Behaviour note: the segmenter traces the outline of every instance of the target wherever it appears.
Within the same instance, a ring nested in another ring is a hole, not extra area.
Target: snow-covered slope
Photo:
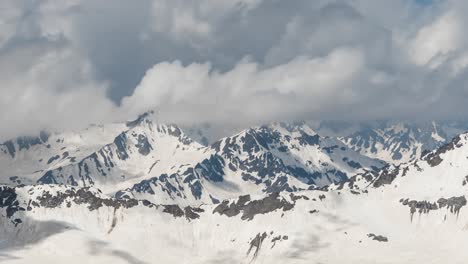
[[[336,184],[322,190],[310,190],[243,196],[223,201],[217,204],[211,203],[193,207],[175,204],[156,204],[149,201],[108,197],[95,189],[54,185],[43,185],[19,187],[0,187],[1,236],[0,259],[7,263],[178,263],[345,263],[466,263],[468,252],[462,249],[468,242],[467,230],[468,216],[467,204],[468,186],[466,177],[468,173],[468,134],[462,134],[450,143],[409,164],[389,167],[377,173],[363,173],[342,184]]]

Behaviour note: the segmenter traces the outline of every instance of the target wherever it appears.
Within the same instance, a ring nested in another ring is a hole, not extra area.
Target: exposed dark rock
[[[265,181],[266,188],[263,190],[267,193],[276,193],[285,191],[290,192],[295,191],[289,186],[288,179],[286,176],[279,176],[273,181],[272,182],[269,178],[267,181]]]
[[[195,199],[201,199],[203,189],[200,181],[202,177],[213,182],[220,182],[224,180],[224,168],[225,164],[223,159],[217,155],[211,155],[210,157],[192,167],[189,167],[182,172],[171,174],[172,175],[164,174],[159,176],[144,180],[136,184],[128,190],[143,193],[155,194],[157,192],[152,188],[159,187],[171,197],[184,197],[185,195],[184,190],[187,188],[183,185],[186,184],[191,193]],[[179,181],[183,178],[182,182]]]
[[[10,218],[16,213],[20,211],[25,211],[25,208],[21,207],[18,200],[17,199],[18,197],[15,188],[12,188],[4,186],[0,186],[0,208],[4,208],[6,211],[6,217]]]
[[[258,233],[254,239],[250,242],[250,247],[247,253],[247,257],[251,252],[253,248],[255,248],[255,252],[253,254],[253,259],[255,259],[258,255],[259,253],[263,242],[267,236],[267,233],[265,232],[262,234]]]
[[[405,177],[407,174],[409,170],[409,167],[405,167],[403,168],[402,177]]]
[[[10,178],[9,176],[9,181],[15,184],[16,185],[20,185],[22,183],[21,179],[17,176],[11,176]]]
[[[191,180],[195,178],[195,174],[191,174],[184,179],[184,183],[188,184],[189,187],[192,195],[197,199],[201,199],[202,194],[202,190],[203,188],[201,184],[199,179],[193,180]]]
[[[468,182],[468,176],[465,176],[464,181],[463,179],[462,185],[465,186]]]
[[[460,144],[461,139],[461,135],[457,135],[459,136],[454,137],[451,142],[448,143],[439,148],[435,151],[429,153],[424,156],[423,158],[427,163],[433,167],[438,165],[444,160],[441,158],[441,154],[443,154],[449,151],[462,146],[461,142]]]
[[[439,204],[439,208],[442,208],[447,207],[450,211],[450,212],[458,215],[461,208],[467,204],[467,201],[464,195],[459,197],[453,197],[448,199],[442,198],[441,198],[436,202]]]
[[[400,203],[402,203],[402,205],[410,207],[410,211],[411,221],[415,212],[418,212],[420,214],[424,213],[426,214],[431,211],[441,209],[447,207],[451,213],[458,215],[461,208],[467,204],[467,199],[463,196],[458,197],[454,197],[447,199],[441,198],[436,202],[420,201],[405,199],[400,199]]]
[[[284,240],[288,240],[288,236],[283,236],[279,235],[274,237],[273,238],[271,241],[272,244],[274,244],[270,247],[273,248],[276,244],[276,242],[280,242]],[[270,233],[270,234],[271,235],[273,232]]]
[[[111,167],[115,167],[112,161],[112,152],[109,153],[101,149],[97,152],[93,153],[76,164],[70,165],[65,167],[61,167],[46,172],[37,182],[41,184],[64,184],[74,186],[83,186],[81,187],[94,186],[94,177],[106,177]],[[95,168],[98,173],[92,174],[92,170],[89,168]],[[73,166],[72,170],[70,170],[70,166]]]
[[[203,213],[205,211],[201,208],[191,207],[189,206],[184,208],[185,215],[187,219],[191,219],[192,220],[200,218],[200,217],[199,213]]]
[[[367,235],[370,239],[371,237],[373,241],[374,240],[380,242],[388,242],[388,238],[384,236],[380,235],[376,235],[372,233],[371,233]]]
[[[47,162],[47,164],[51,164],[53,161],[60,159],[60,155],[57,155],[53,156],[50,158],[49,159]]]
[[[5,144],[5,148],[6,146],[8,152],[13,159],[15,157],[16,152],[14,143],[12,141],[8,141],[3,144],[4,146]]]
[[[437,166],[438,165],[443,161],[441,157],[439,156],[441,155],[428,155],[428,158],[426,160],[428,163],[429,164],[433,167]]]
[[[18,145],[18,150],[24,150],[22,149],[28,150],[33,146],[42,144],[43,143],[47,142],[49,135],[45,132],[41,132],[39,137],[18,137],[16,140],[16,141]]]
[[[293,192],[292,194],[291,192],[290,197],[293,202],[297,202],[295,201],[302,199],[306,200],[310,200],[307,196],[303,195],[295,195]]]
[[[211,200],[213,204],[219,204],[220,202],[220,200],[219,200],[214,197],[210,195],[209,195]]]
[[[126,123],[127,127],[132,128],[137,126],[141,124],[146,121],[148,121],[147,118],[154,114],[154,111],[148,111],[138,116],[138,118],[132,121],[130,121]]]
[[[224,177],[224,170],[225,162],[223,158],[217,155],[211,155],[210,158],[204,160],[200,163],[197,164],[194,168],[202,177],[208,180],[215,182],[219,182],[223,181]],[[194,172],[189,172],[192,173]]]
[[[275,241],[280,241],[282,238],[282,236],[280,235],[275,237],[270,241],[273,243],[277,242]],[[272,248],[274,246],[273,244]]]
[[[180,182],[176,179],[180,176],[176,174],[169,175],[163,174],[158,177],[154,177],[149,179],[143,180],[135,185],[126,191],[131,192],[146,193],[154,195],[157,191],[153,188],[160,188],[163,192],[167,193],[171,197],[183,197],[182,192],[183,188]],[[174,186],[171,182],[171,181],[176,183],[178,185]]]
[[[353,161],[351,160],[352,161],[347,161],[347,164],[351,167],[357,169],[362,168],[362,165],[358,162]]]
[[[113,215],[112,219],[111,226],[107,233],[109,234],[113,231],[117,224],[118,219],[116,215],[116,208],[114,208]]]
[[[102,198],[98,196],[96,192],[91,191],[87,186],[86,188],[72,188],[64,190],[59,190],[55,195],[48,191],[44,191],[41,195],[37,197],[37,201],[33,200],[29,201],[28,206],[28,211],[31,211],[34,207],[57,208],[64,206],[70,208],[72,204],[87,205],[87,208],[91,211],[96,210],[102,207],[111,207],[115,209],[122,208],[131,208],[139,205],[140,204],[147,207],[156,206],[147,200],[140,201],[132,198]],[[19,211],[26,211],[19,204],[16,193],[14,188],[4,187],[0,187],[0,208],[6,208],[7,216],[9,218]],[[203,208],[192,207],[188,206],[182,209],[177,205],[162,205],[163,209],[163,212],[171,214],[175,217],[181,217],[185,216],[187,220],[194,220],[200,218],[200,213],[204,212]],[[16,225],[22,223],[15,220]]]
[[[256,200],[250,201],[250,196],[240,196],[236,204],[233,200],[230,204],[228,200],[224,201],[213,210],[213,213],[218,213],[221,215],[225,215],[228,217],[232,217],[242,213],[241,220],[251,220],[258,214],[266,214],[274,211],[281,208],[284,212],[290,210],[294,207],[294,203],[290,203],[285,199],[280,197],[278,193],[273,193],[260,200]]]
[[[149,154],[151,151],[153,149],[146,136],[140,134],[137,139],[138,141],[138,143],[136,145],[137,148],[139,153],[145,156]]]
[[[185,216],[187,220],[194,220],[200,218],[199,214],[204,212],[205,211],[201,208],[192,207],[188,206],[183,209],[178,206],[180,205],[163,205],[163,212],[170,214],[177,218]]]
[[[355,183],[359,180],[364,180],[368,183],[370,184],[377,176],[377,173],[373,171],[366,171],[366,172],[359,174],[355,175],[351,177],[347,180],[343,181],[338,185],[337,190],[341,190],[343,189],[346,184],[350,190],[357,189],[359,189],[357,184]]]
[[[339,146],[335,145],[334,146],[330,146],[322,148],[329,154],[332,154],[333,153],[335,149],[339,149]]]
[[[249,174],[242,172],[241,175],[242,175],[242,179],[245,181],[249,181],[253,182],[257,185],[261,184],[262,182],[262,180],[255,177]]]
[[[126,146],[127,141],[127,137],[125,133],[126,132],[122,133],[114,139],[114,144],[116,145],[117,149],[117,155],[120,160],[125,160],[129,158],[129,156],[127,152],[127,144]]]
[[[44,184],[56,184],[58,183],[55,178],[52,171],[47,171],[38,181],[39,183]]]
[[[12,222],[15,226],[16,227],[23,222],[22,221],[22,220],[18,218],[14,219]]]
[[[397,151],[393,153],[392,158],[394,160],[401,160],[403,157],[403,155],[401,154],[402,153]]]
[[[184,216],[184,211],[177,205],[163,205],[164,209],[163,208],[163,212],[168,213],[172,215],[177,218],[177,217],[181,217]]]
[[[376,188],[378,188],[385,185],[391,184],[393,181],[397,176],[399,172],[399,167],[394,168],[390,168],[390,166],[387,166],[383,168],[379,173],[376,180],[374,181],[373,186]]]
[[[120,200],[107,198],[102,198],[98,196],[88,188],[70,189],[66,189],[64,192],[60,191],[53,195],[50,192],[46,191],[40,196],[37,199],[41,207],[54,208],[62,206],[66,201],[70,201],[76,204],[87,204],[90,211],[96,210],[104,206],[118,208],[130,208],[138,205],[138,201],[134,199],[124,199]]]
[[[426,214],[433,210],[437,210],[438,208],[437,204],[426,201],[420,201],[405,199],[400,199],[400,203],[402,203],[402,205],[407,206],[410,208],[411,222],[413,219],[414,214],[417,210],[419,214],[425,213]]]
[[[301,131],[302,132],[300,137],[296,138],[298,139],[300,144],[304,146],[307,145],[318,145],[320,140],[320,136],[318,135],[310,135]]]
[[[114,196],[117,199],[131,199],[133,196],[127,191],[121,191],[123,190],[116,192]],[[145,199],[144,201],[146,201]]]

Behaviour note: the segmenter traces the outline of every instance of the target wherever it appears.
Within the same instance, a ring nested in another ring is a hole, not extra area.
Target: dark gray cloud
[[[165,120],[176,122],[216,122],[253,123],[279,119],[301,119],[308,118],[331,119],[414,118],[459,118],[468,110],[464,103],[468,91],[466,87],[468,59],[467,41],[462,30],[468,22],[464,15],[468,5],[462,0],[433,1],[424,3],[414,0],[353,0],[349,1],[331,0],[234,0],[226,1],[202,0],[194,2],[179,0],[104,1],[70,0],[5,0],[0,3],[0,106],[1,138],[37,131],[42,128],[59,128],[128,118],[142,111],[158,108]]]

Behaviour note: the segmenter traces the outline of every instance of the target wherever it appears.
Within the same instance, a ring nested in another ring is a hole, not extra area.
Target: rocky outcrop
[[[368,234],[367,236],[373,240],[380,242],[388,242],[388,238],[384,236],[380,235],[376,235],[372,233]]]
[[[274,237],[273,238],[271,241],[272,245],[271,248],[273,248],[276,244],[278,242],[284,241],[288,240],[288,236],[285,235],[281,236],[283,235],[279,235]]]
[[[255,251],[253,253],[253,259],[255,259],[258,255],[262,246],[263,242],[267,236],[267,233],[265,232],[263,233],[258,233],[255,238],[250,241],[250,245],[249,249],[247,253],[247,257],[251,252],[255,247]]]
[[[437,202],[439,206],[439,208],[445,208],[445,207],[449,209],[451,213],[458,215],[460,211],[461,208],[467,205],[467,201],[465,197],[463,196],[459,196],[461,197],[452,197],[448,199],[442,198],[440,198]]]
[[[163,205],[163,212],[168,213],[172,215],[176,218],[183,217],[184,215],[187,220],[194,220],[200,218],[200,213],[202,213],[205,211],[201,208],[193,207],[188,206],[182,209],[179,205]]]
[[[199,219],[201,215],[205,210],[201,208],[189,206],[181,207],[178,205],[157,205],[145,200],[139,200],[127,197],[123,198],[109,198],[101,195],[100,191],[89,187],[80,188],[61,186],[51,186],[45,190],[39,187],[26,187],[29,195],[37,194],[36,198],[26,198],[25,201],[19,201],[18,196],[17,189],[4,186],[0,186],[0,208],[5,210],[7,218],[11,218],[17,213],[21,211],[32,211],[36,208],[61,209],[71,208],[77,205],[84,205],[90,211],[94,211],[104,207],[114,208],[114,215],[116,210],[121,208],[128,209],[139,206],[158,209],[162,207],[162,212],[170,214],[177,218],[184,217],[189,221]],[[16,225],[22,223],[21,218],[11,220]]]
[[[201,180],[204,179],[214,182],[220,182],[224,180],[224,160],[217,155],[211,155],[210,157],[203,160],[192,167],[186,169],[181,172],[170,174],[163,174],[157,177],[153,177],[149,179],[146,179],[134,185],[125,191],[129,192],[146,193],[154,195],[156,192],[161,191],[165,193],[172,198],[178,197],[185,198],[190,194],[197,200],[201,199],[203,194],[203,188],[202,190]],[[190,193],[185,192],[189,189]]]
[[[15,188],[12,188],[4,186],[0,186],[0,208],[1,208],[5,209],[7,218],[10,218],[15,214],[20,211],[25,211],[25,208],[21,207],[19,202],[17,198],[18,198]]]
[[[237,202],[230,202],[227,200],[224,201],[216,207],[213,211],[213,213],[216,213],[230,217],[236,216],[242,213],[241,220],[252,220],[256,215],[261,214],[266,214],[280,209],[283,211],[288,211],[294,208],[295,203],[290,203],[285,199],[280,196],[279,193],[273,193],[262,199],[258,200],[251,200],[250,195],[240,196]]]
[[[139,203],[139,201],[135,199],[125,199],[103,198],[95,192],[91,191],[89,187],[75,189],[75,188],[67,189],[63,191],[59,191],[53,195],[50,191],[45,191],[39,196],[37,198],[38,203],[33,203],[31,204],[33,207],[39,205],[40,207],[51,208],[56,208],[65,205],[70,208],[72,204],[76,204],[80,205],[82,204],[87,205],[87,208],[91,211],[96,210],[104,206],[108,207],[119,208],[129,208],[137,206]],[[31,206],[27,208],[30,210]]]
[[[414,213],[417,212],[421,215],[422,214],[427,214],[431,211],[438,210],[444,208],[449,209],[451,213],[458,215],[461,208],[467,204],[467,199],[463,196],[458,197],[444,198],[437,199],[437,202],[421,201],[405,199],[400,199],[401,204],[410,208],[410,212],[411,220],[413,220]]]
[[[378,188],[382,186],[391,184],[395,179],[399,173],[399,167],[395,167],[393,168],[389,166],[386,167],[380,171],[376,179],[373,184],[374,188]]]
[[[437,210],[438,208],[437,204],[426,201],[420,201],[405,199],[400,199],[400,203],[402,203],[402,205],[407,206],[410,208],[411,222],[413,219],[414,214],[417,210],[420,215],[424,213],[425,214],[426,214],[433,210]]]
[[[458,135],[452,139],[452,141],[447,144],[444,145],[436,150],[425,155],[422,159],[426,161],[427,163],[433,167],[438,165],[444,160],[441,158],[441,154],[443,154],[449,151],[453,150],[462,146],[461,141],[461,135]]]

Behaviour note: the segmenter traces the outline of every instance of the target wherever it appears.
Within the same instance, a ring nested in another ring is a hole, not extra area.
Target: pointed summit
[[[133,128],[139,125],[146,123],[152,123],[155,113],[153,110],[149,110],[151,111],[143,112],[145,113],[139,115],[138,118],[132,121],[130,121],[126,122],[126,126],[130,128]]]

